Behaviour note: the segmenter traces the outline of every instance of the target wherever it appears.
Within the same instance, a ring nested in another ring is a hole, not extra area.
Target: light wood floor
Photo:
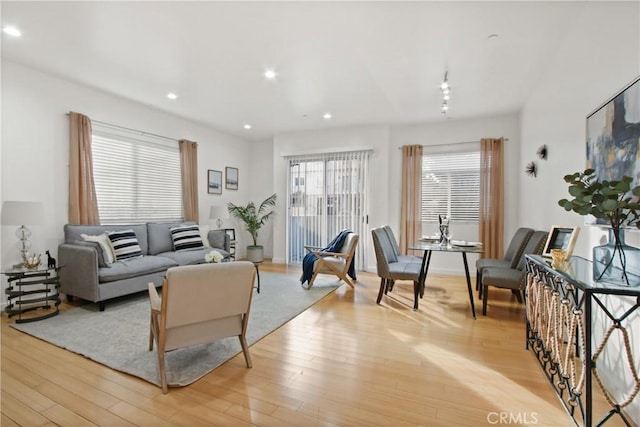
[[[375,275],[360,272],[355,290],[345,285],[285,325],[252,346],[253,369],[247,369],[240,354],[189,387],[171,388],[164,396],[159,387],[113,370],[10,328],[6,315],[1,318],[1,426],[81,425],[144,426],[182,425],[187,426],[223,425],[238,426],[329,425],[352,426],[474,426],[499,424],[499,413],[509,414],[512,425],[567,426],[572,425],[531,354],[525,350],[524,310],[507,291],[491,290],[488,316],[471,319],[464,277],[430,275],[425,295],[418,313],[411,310],[412,293],[409,282],[397,284],[391,297],[385,297],[379,306],[375,302],[380,281]],[[266,263],[260,269],[299,276],[300,268]],[[319,280],[333,280],[328,276],[320,276]],[[622,425],[616,421],[608,425]]]

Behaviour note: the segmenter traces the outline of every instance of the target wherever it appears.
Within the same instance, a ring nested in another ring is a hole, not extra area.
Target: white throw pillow
[[[205,248],[212,248],[208,239],[209,227],[208,225],[199,225],[199,228],[202,241]]]
[[[97,242],[102,249],[105,257],[105,264],[112,264],[115,260],[115,255],[112,248],[108,235],[105,233],[98,235],[93,235],[81,234],[81,237],[86,241]]]

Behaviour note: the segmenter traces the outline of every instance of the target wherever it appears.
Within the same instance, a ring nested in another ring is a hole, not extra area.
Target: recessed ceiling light
[[[167,94],[167,98],[169,98],[171,100],[176,100],[178,96],[175,93],[171,92]]]
[[[253,127],[249,124],[244,124],[244,129],[248,130],[252,128]]]
[[[8,35],[14,37],[20,37],[21,35],[21,31],[15,27],[11,26],[8,26],[3,28],[3,32]]]
[[[266,69],[268,70],[265,70],[264,74],[263,74],[265,78],[269,80],[273,80],[276,78],[277,74],[276,74],[275,70],[271,69]]]
[[[332,117],[331,113],[327,113],[329,112],[323,114],[323,118],[327,120],[332,118]]]

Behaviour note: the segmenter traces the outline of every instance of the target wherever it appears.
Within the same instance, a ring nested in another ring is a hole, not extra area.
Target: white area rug
[[[11,325],[12,327],[58,346],[82,355],[112,368],[141,378],[155,384],[160,384],[156,349],[148,351],[150,307],[147,294],[143,293],[107,303],[105,312],[99,312],[97,304],[89,304],[66,311],[55,317],[37,322]],[[247,333],[247,342],[251,345],[320,300],[338,287],[341,283],[328,276],[319,276],[311,290],[303,289],[297,278],[275,273],[261,272],[261,294],[254,292]],[[241,351],[238,337],[231,337],[210,344],[200,345],[168,352],[166,356],[168,385],[185,386],[197,380]]]

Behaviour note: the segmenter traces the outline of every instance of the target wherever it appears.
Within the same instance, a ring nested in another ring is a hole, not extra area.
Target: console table
[[[526,255],[527,282],[525,291],[526,313],[526,347],[533,352],[547,377],[575,425],[588,427],[603,425],[617,414],[627,426],[632,424],[624,410],[640,393],[640,379],[635,367],[638,363],[638,351],[630,346],[628,317],[640,311],[640,287],[619,286],[593,280],[593,267],[591,261],[575,256],[558,268],[552,267],[551,261],[538,255]],[[616,368],[619,373],[632,380],[630,388],[622,393],[607,389],[601,378],[598,363],[604,363],[602,355],[615,338],[620,346],[618,353],[620,366]],[[593,405],[594,381],[601,390],[611,409],[594,422]],[[609,295],[625,296],[630,297],[630,303],[621,310],[608,307]],[[594,314],[603,319],[605,331],[602,338],[596,342],[593,332]]]
[[[5,311],[10,319],[13,315],[17,315],[16,323],[25,323],[44,319],[55,316],[59,313],[59,306],[61,302],[59,291],[60,286],[58,272],[63,267],[51,268],[41,267],[36,269],[16,268],[9,269],[1,273],[7,276],[9,285],[5,290],[8,299]],[[35,310],[42,310],[47,312],[40,315],[23,318],[23,314]]]

